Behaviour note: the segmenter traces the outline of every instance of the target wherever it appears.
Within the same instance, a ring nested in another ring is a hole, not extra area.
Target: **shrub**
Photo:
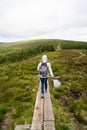
[[[30,57],[34,56],[42,52],[46,52],[55,51],[55,49],[53,45],[45,44],[38,45],[37,43],[37,45],[33,45],[30,47],[23,49],[22,49],[18,51],[14,51],[7,54],[3,55],[0,56],[0,64],[7,62],[14,62],[29,58]]]

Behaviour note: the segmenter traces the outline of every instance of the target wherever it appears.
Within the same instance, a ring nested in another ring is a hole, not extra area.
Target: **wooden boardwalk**
[[[41,87],[39,87],[37,95],[36,100],[34,111],[32,123],[31,125],[27,124],[28,125],[16,125],[15,130],[55,130],[54,120],[55,122],[54,117],[53,110],[50,96],[49,87],[48,85],[48,89],[46,93],[45,91],[44,98],[41,98]]]
[[[36,102],[34,112],[33,119],[31,127],[31,130],[55,130],[54,120],[55,122],[54,117],[53,110],[51,101],[50,96],[49,87],[48,85],[48,89],[46,93],[45,91],[44,98],[41,98],[41,91],[40,87],[39,87],[36,99]]]

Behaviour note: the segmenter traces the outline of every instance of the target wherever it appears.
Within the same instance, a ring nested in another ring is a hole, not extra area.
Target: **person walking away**
[[[37,69],[38,72],[39,70],[40,74],[41,88],[41,98],[44,98],[44,89],[46,93],[47,91],[47,83],[48,75],[50,74],[51,77],[54,77],[51,66],[50,61],[49,63],[46,55],[43,55],[42,57],[42,61],[38,64]]]

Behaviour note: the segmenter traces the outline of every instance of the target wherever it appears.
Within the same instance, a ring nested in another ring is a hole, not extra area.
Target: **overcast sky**
[[[0,0],[0,42],[5,41],[5,42],[12,41],[28,40],[35,39],[61,39],[74,40],[87,41],[87,0]]]

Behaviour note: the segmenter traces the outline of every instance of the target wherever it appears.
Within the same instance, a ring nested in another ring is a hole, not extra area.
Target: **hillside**
[[[41,59],[42,55],[45,54],[49,57],[48,58],[52,65],[53,71],[55,76],[60,76],[61,78],[61,83],[62,83],[60,87],[56,88],[53,87],[53,83],[51,78],[49,78],[51,97],[54,111],[55,119],[56,130],[86,130],[87,128],[87,94],[87,43],[85,42],[64,41],[60,40],[35,40],[31,41],[26,41],[15,43],[6,43],[0,44],[0,125],[1,129],[6,130],[13,130],[16,124],[27,124],[27,123],[31,124],[37,91],[38,90],[39,80],[38,74],[36,69],[38,64]]]
[[[64,40],[50,39],[39,39],[41,40],[37,39],[39,40],[30,40],[15,42],[2,43],[1,42],[0,47],[3,46],[1,47],[5,47],[9,48],[7,47],[14,49],[19,49],[17,48],[21,49],[19,48],[25,48],[29,47],[33,45],[36,46],[34,45],[38,46],[36,45],[48,44],[52,44],[53,46],[53,43],[55,47],[56,46],[60,45],[62,48],[66,49],[70,48],[68,49],[72,48],[70,49],[77,49],[75,48],[80,49],[87,49],[87,42],[74,41]]]

